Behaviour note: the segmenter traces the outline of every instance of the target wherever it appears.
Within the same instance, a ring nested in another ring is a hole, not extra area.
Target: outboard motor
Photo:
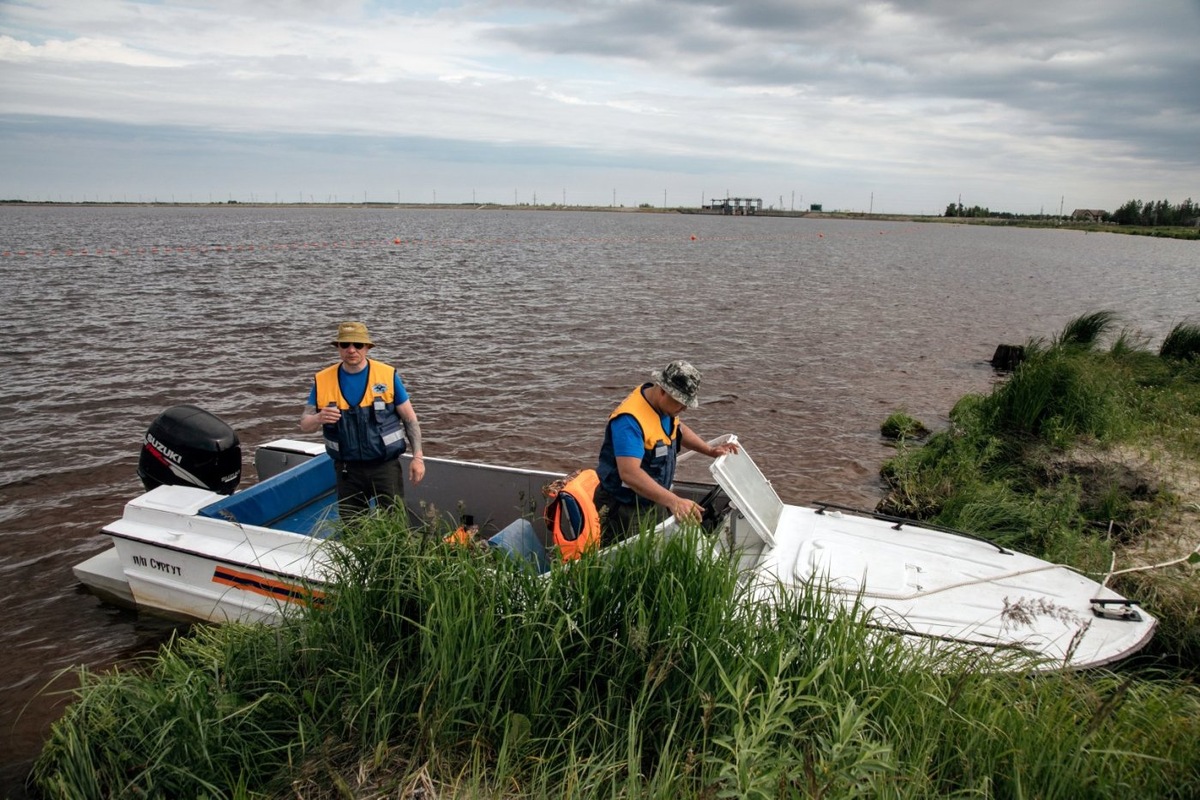
[[[216,416],[195,406],[181,405],[167,409],[155,419],[145,434],[137,471],[147,490],[163,485],[190,485],[224,494],[231,494],[239,483],[242,463],[240,443],[234,430]]]

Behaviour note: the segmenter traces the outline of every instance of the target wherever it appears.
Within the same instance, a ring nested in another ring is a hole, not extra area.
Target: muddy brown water
[[[0,651],[0,796],[15,797],[73,683],[72,668],[105,669],[158,646],[173,626],[103,605],[75,584],[70,568],[107,545],[96,531],[142,488],[134,472],[141,436],[158,412],[186,402],[216,413],[238,431],[250,482],[253,447],[274,437],[300,437],[296,424],[312,373],[335,357],[327,342],[340,319],[363,319],[379,344],[372,354],[399,367],[421,417],[428,454],[561,471],[594,462],[608,410],[650,371],[673,358],[689,358],[703,371],[702,406],[684,417],[702,436],[736,432],[787,502],[824,500],[869,507],[879,499],[878,467],[890,452],[877,431],[889,412],[902,409],[937,429],[958,397],[991,387],[989,359],[997,345],[1055,334],[1074,315],[1113,308],[1155,346],[1174,323],[1200,314],[1200,249],[1192,242],[1064,231],[919,223],[585,212],[301,208],[0,206],[0,332],[4,367],[0,390]]]

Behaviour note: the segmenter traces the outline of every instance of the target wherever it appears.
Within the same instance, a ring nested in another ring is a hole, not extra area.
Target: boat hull
[[[837,604],[860,609],[877,628],[925,640],[931,649],[984,651],[995,661],[1016,660],[1044,669],[1095,667],[1111,663],[1143,647],[1151,638],[1156,622],[1145,611],[1129,608],[1130,614],[1115,619],[1100,612],[1095,601],[1125,601],[1120,595],[1070,568],[997,547],[972,538],[825,509],[788,506],[779,522],[774,547],[764,550],[753,567],[757,599],[773,603],[780,593],[814,585]]]
[[[328,538],[338,527],[333,471],[320,444],[282,439],[262,446],[255,454],[260,483],[230,497],[191,486],[159,486],[127,502],[122,517],[102,527],[113,546],[73,568],[76,577],[103,600],[172,619],[212,622],[276,622],[302,606],[322,602],[336,540]],[[413,524],[432,522],[453,529],[463,514],[470,514],[485,535],[495,534],[518,517],[534,520],[534,533],[544,542],[542,486],[559,476],[554,473],[432,458],[426,460],[426,477],[419,485],[406,487],[406,502]]]
[[[806,507],[784,504],[743,448],[741,452],[716,459],[710,469],[738,511],[731,523],[731,546],[739,552],[744,573],[753,577],[753,593],[759,602],[777,602],[781,594],[816,585],[831,602],[863,612],[877,629],[899,633],[939,651],[982,653],[995,661],[1035,669],[1085,668],[1109,664],[1139,650],[1151,639],[1157,620],[1115,592],[1073,569],[1010,550],[966,534],[824,505]]]

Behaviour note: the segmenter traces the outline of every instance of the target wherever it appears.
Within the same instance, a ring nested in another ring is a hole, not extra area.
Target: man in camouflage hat
[[[594,499],[602,521],[602,547],[636,532],[640,517],[657,514],[660,507],[680,521],[700,521],[703,511],[700,505],[671,491],[678,453],[682,446],[712,458],[738,450],[734,443],[711,446],[677,418],[681,411],[698,407],[699,371],[687,361],[677,360],[650,374],[650,381],[634,389],[609,417],[597,469],[600,481]]]
[[[316,374],[300,424],[301,430],[309,434],[322,429],[327,451],[334,461],[340,513],[344,518],[367,510],[372,499],[384,509],[403,502],[403,475],[399,458],[406,449],[412,449],[409,478],[414,484],[422,481],[425,471],[419,421],[399,372],[392,366],[368,358],[367,353],[375,345],[362,322],[344,322],[339,325],[331,344],[338,349],[340,361]]]

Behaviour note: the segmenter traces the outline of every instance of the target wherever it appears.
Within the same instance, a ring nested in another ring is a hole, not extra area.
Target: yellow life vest
[[[339,381],[339,365],[335,364],[317,373],[315,377],[316,407],[320,409],[335,404],[342,412],[342,417],[337,423],[323,425],[323,435],[327,452],[335,461],[356,462],[384,461],[397,458],[406,448],[402,422],[396,410],[395,367],[370,359],[363,396],[356,406],[352,406],[342,394]]]
[[[640,507],[648,506],[651,502],[642,498],[621,481],[612,439],[613,420],[624,415],[632,416],[642,433],[644,451],[640,462],[642,470],[661,486],[669,489],[673,482],[680,439],[680,424],[677,417],[672,417],[665,427],[661,416],[651,405],[642,392],[652,384],[645,384],[631,392],[616,408],[610,416],[598,460],[597,468],[603,489],[622,505],[634,504]]]
[[[370,359],[368,363],[369,370],[364,394],[358,406],[371,406],[378,398],[388,405],[395,402],[395,368],[385,363]],[[335,364],[318,372],[315,377],[316,391],[316,409],[323,408],[335,402],[340,410],[350,409],[350,404],[342,396],[338,380],[339,364]]]
[[[653,451],[659,444],[672,444],[678,434],[679,422],[678,417],[672,417],[672,429],[669,435],[663,428],[660,414],[648,402],[642,392],[643,387],[638,387],[632,391],[610,415],[611,420],[622,414],[629,414],[635,417],[642,431],[646,450]]]

